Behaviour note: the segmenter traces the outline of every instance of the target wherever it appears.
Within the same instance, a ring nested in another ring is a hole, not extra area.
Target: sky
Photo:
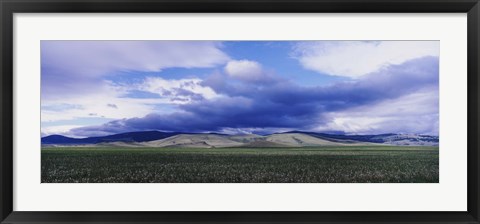
[[[243,134],[251,133],[264,134],[297,130],[330,133],[361,134],[404,133],[438,135],[439,119],[439,41],[41,41],[41,128],[42,136],[57,134],[73,137],[101,136],[127,132],[153,130],[172,132]]]

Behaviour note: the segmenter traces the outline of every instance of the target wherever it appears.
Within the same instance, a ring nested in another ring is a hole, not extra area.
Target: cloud
[[[224,67],[224,71],[227,76],[226,78],[224,75],[217,74],[212,77],[218,78],[222,79],[224,84],[232,80],[240,81],[245,82],[250,84],[261,85],[269,85],[283,80],[281,77],[277,76],[272,72],[266,69],[259,63],[255,61],[247,60],[233,60],[228,62],[226,66]]]
[[[159,71],[166,68],[180,67],[185,68],[201,68],[212,67],[225,64],[230,58],[221,51],[221,46],[218,42],[200,41],[41,41],[41,48],[42,122],[69,120],[85,117],[98,117],[119,119],[127,117],[138,117],[153,112],[157,104],[174,103],[184,103],[204,97],[208,99],[216,94],[209,88],[198,85],[199,80],[194,79],[180,80],[166,80],[159,78],[147,78],[141,84],[130,82],[121,84],[104,80],[116,72],[123,71]],[[140,91],[144,90],[153,94],[146,98],[126,97],[130,93],[135,90]]]
[[[55,109],[58,105],[62,105],[63,101],[51,101],[47,103],[42,102],[42,103],[52,109],[41,109],[41,118],[42,122],[62,121],[88,117],[97,117],[119,119],[126,117],[131,117],[142,116],[151,112],[154,111],[154,105],[164,102],[160,99],[142,99],[120,98],[108,95],[98,95],[93,101],[91,97],[78,97],[70,100],[74,103],[83,105],[81,108]],[[112,102],[111,105],[116,105],[117,108],[108,105],[104,102]]]
[[[118,106],[115,104],[107,104],[107,106],[113,108],[118,109]]]
[[[300,43],[295,45],[293,55],[301,64],[304,68],[324,74],[357,78],[361,76],[375,71],[389,65],[397,65],[412,59],[428,56],[439,56],[439,41],[310,41]]]
[[[438,98],[433,97],[438,95],[438,57],[424,57],[405,62],[401,64],[386,66],[375,72],[362,76],[355,80],[337,83],[328,86],[306,87],[299,86],[287,80],[281,80],[267,84],[246,83],[234,85],[221,85],[220,78],[207,79],[203,86],[210,88],[219,95],[209,99],[205,98],[179,105],[179,111],[167,114],[152,113],[146,116],[112,121],[103,125],[77,128],[71,130],[72,134],[79,135],[87,135],[97,133],[116,133],[128,131],[147,130],[179,131],[188,132],[202,132],[232,130],[281,130],[297,129],[304,130],[316,130],[323,127],[337,128],[354,133],[382,133],[387,126],[392,130],[413,133],[436,133],[439,128],[426,123],[433,123],[438,113]],[[415,116],[426,120],[420,125],[415,125]],[[402,116],[409,116],[403,123]],[[362,129],[356,128],[363,125],[367,128]],[[220,77],[217,73],[214,77]],[[358,122],[353,121],[358,118]]]
[[[136,117],[143,116],[152,112],[164,113],[158,109],[160,105],[168,104],[175,105],[185,104],[206,99],[212,99],[220,96],[211,88],[201,84],[202,80],[196,78],[184,79],[173,79],[169,80],[158,77],[148,77],[139,83],[112,84],[102,92],[92,98],[89,94],[72,97],[65,99],[51,99],[42,101],[42,121],[46,122],[68,120],[86,117],[97,117],[119,119],[127,117]],[[140,91],[146,92],[148,97],[136,98],[130,94]],[[66,101],[70,102],[68,104],[64,103]]]
[[[172,103],[178,104],[182,104],[197,100],[206,99],[211,99],[219,96],[212,88],[202,85],[202,80],[197,78],[183,79],[172,79],[168,80],[158,77],[148,77],[140,84],[133,89],[157,94],[162,97],[169,100]]]
[[[225,64],[230,58],[220,50],[220,44],[216,42],[200,41],[41,41],[42,91],[42,99],[64,98],[69,95],[90,94],[84,90],[89,89],[92,95],[103,89],[105,84],[101,79],[117,71],[160,71],[166,68],[207,68]]]
[[[227,74],[233,78],[246,81],[255,81],[261,79],[264,73],[261,65],[258,63],[254,61],[244,60],[234,60],[228,62],[224,69],[226,73]]]
[[[217,78],[213,81],[208,78],[205,84],[211,87],[218,93],[230,96],[241,96],[259,100],[266,100],[277,103],[293,106],[308,103],[314,103],[320,106],[326,110],[334,110],[366,104],[390,98],[395,98],[412,92],[418,89],[428,86],[438,86],[438,75],[439,69],[437,57],[425,57],[408,61],[400,65],[391,65],[352,81],[339,82],[328,86],[307,87],[299,86],[287,80],[281,80],[260,86],[251,84],[241,85],[230,85]]]
[[[121,96],[126,94],[125,89],[116,87],[111,85],[105,85],[102,90],[93,95],[88,94],[65,97],[66,98],[54,98],[47,100],[42,100],[41,118],[42,122],[62,121],[88,117],[93,117],[119,119],[127,117],[131,117],[142,116],[153,111],[154,105],[167,102],[167,100],[159,98],[148,98],[140,99],[121,97]]]
[[[81,135],[80,136],[74,135],[71,134],[73,133],[69,131],[72,129],[73,129],[81,127],[80,125],[56,125],[58,126],[54,126],[46,127],[42,126],[41,131],[42,137],[55,134],[63,135],[69,137],[85,137]]]
[[[220,131],[226,128],[236,128],[241,129],[254,127],[263,129],[266,128],[292,128],[309,126],[313,121],[310,116],[313,112],[313,108],[309,107],[297,108],[287,107],[284,105],[266,102],[257,102],[253,100],[241,97],[224,97],[201,103],[188,104],[182,105],[183,112],[176,112],[169,114],[150,114],[144,117],[118,120],[98,126],[84,127],[72,129],[71,133],[77,135],[90,135],[100,133],[118,133],[127,131],[148,130],[174,131],[187,132],[205,132]]]
[[[330,117],[330,122],[313,129],[316,131],[322,131],[341,130],[348,133],[364,134],[383,133],[412,133],[412,129],[417,134],[439,135],[439,95],[438,88],[432,88],[425,88],[395,99],[391,99],[370,105],[361,106],[337,112],[334,112],[324,115]]]

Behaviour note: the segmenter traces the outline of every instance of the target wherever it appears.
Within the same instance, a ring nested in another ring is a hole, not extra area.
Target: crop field
[[[438,147],[364,146],[349,147],[281,148],[218,148],[210,149],[176,148],[151,148],[63,147],[42,148],[41,157],[41,183],[439,183],[439,154]]]

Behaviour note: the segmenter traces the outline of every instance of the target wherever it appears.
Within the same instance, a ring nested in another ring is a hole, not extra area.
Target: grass
[[[213,149],[157,148],[109,148],[105,147],[89,148],[72,147],[68,148],[42,148],[42,174],[41,179],[43,183],[373,183],[439,183],[439,154],[438,147],[365,146],[351,147],[282,148],[219,148]]]

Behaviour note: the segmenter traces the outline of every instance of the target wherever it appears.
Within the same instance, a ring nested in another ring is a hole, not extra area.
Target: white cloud
[[[255,81],[261,79],[264,73],[261,64],[258,63],[254,61],[246,60],[234,60],[228,62],[224,69],[227,74],[233,78],[234,78],[245,81]]]
[[[168,101],[170,103],[179,104],[183,104],[188,103],[195,100],[196,97],[201,97],[206,99],[210,99],[215,98],[219,96],[212,88],[201,85],[202,81],[201,79],[195,78],[186,79],[170,80],[163,79],[159,77],[149,77],[137,88],[140,90],[158,94]]]
[[[167,68],[210,68],[223,65],[230,60],[229,56],[222,51],[220,43],[207,41],[41,41],[42,80],[42,99],[63,98],[67,96],[88,94],[85,88],[92,92],[101,91],[103,77],[114,75],[116,72],[129,71],[157,72]]]
[[[54,67],[76,73],[80,71],[83,75],[92,76],[105,75],[114,70],[160,71],[161,69],[173,67],[182,67],[186,68],[199,67],[213,67],[227,62],[230,58],[219,49],[219,44],[215,42],[201,41],[42,41],[42,64],[48,67]]]
[[[297,44],[294,48],[293,56],[301,63],[304,68],[326,74],[338,76],[344,76],[354,78],[373,72],[385,66],[393,64],[400,64],[411,59],[427,56],[439,56],[439,41],[315,41],[313,42],[304,42]]]
[[[81,105],[81,107],[77,108],[61,110],[50,110],[42,109],[41,114],[41,118],[42,122],[47,122],[67,120],[71,120],[79,118],[102,118],[121,119],[127,117],[138,117],[150,113],[153,109],[155,104],[163,103],[161,100],[149,99],[120,98],[113,96],[106,96],[99,95],[93,99],[88,97],[84,97],[70,98],[69,101],[74,104]],[[61,105],[65,101],[51,101],[43,103],[43,104],[53,108],[57,105]],[[110,107],[108,104],[115,104],[117,108]]]
[[[161,85],[172,93],[171,97],[132,98],[124,97],[130,90],[142,90],[140,86],[131,83],[127,86],[121,86],[105,80],[106,77],[122,71],[160,71],[167,68],[209,68],[225,64],[231,58],[221,50],[221,44],[217,42],[203,41],[41,41],[42,77],[42,103],[41,118],[42,122],[49,122],[58,121],[58,127],[68,128],[63,121],[75,120],[81,118],[97,118],[120,119],[131,117],[141,117],[153,112],[160,113],[159,105],[185,102],[190,97],[181,95],[174,97],[180,90],[173,89],[185,85],[184,89],[200,95],[206,98],[212,98],[215,94],[213,90],[200,86],[198,80],[162,81],[158,79],[150,79],[146,81],[145,89],[158,93]],[[63,133],[64,130],[50,128],[43,134]],[[193,82],[193,86],[188,86],[188,82]],[[75,105],[73,108],[64,105]],[[172,110],[171,107],[164,110]]]
[[[131,117],[142,117],[152,112],[161,113],[156,105],[172,105],[185,104],[199,99],[197,97],[206,99],[210,99],[221,96],[209,87],[201,85],[202,80],[196,78],[172,80],[168,80],[157,77],[150,77],[145,79],[142,83],[135,85],[115,86],[111,83],[105,82],[100,92],[95,92],[95,94],[75,95],[62,99],[55,98],[55,99],[42,100],[42,105],[41,118],[42,122],[46,122],[70,120],[81,118],[98,118],[121,119]],[[131,90],[140,90],[158,94],[158,97],[144,98],[137,98],[123,97]]]
[[[42,103],[41,118],[42,122],[47,122],[69,120],[80,118],[102,118],[121,119],[127,117],[132,117],[143,116],[153,110],[155,104],[168,102],[163,99],[147,99],[125,98],[120,96],[125,94],[126,90],[122,88],[118,88],[113,86],[107,82],[105,82],[98,85],[101,86],[100,90],[92,93],[88,91],[83,95],[72,95],[64,98],[42,99]],[[73,107],[65,107],[66,103],[68,105],[76,105]],[[108,105],[115,105],[117,108],[113,107]]]
[[[394,99],[387,100],[371,105],[366,105],[349,109],[344,111],[329,113],[325,115],[332,121],[314,130],[316,131],[323,131],[338,130],[353,134],[377,134],[389,132],[398,133],[409,133],[413,130],[417,130],[418,134],[423,134],[438,135],[439,127],[439,118],[438,113],[439,107],[438,102],[438,89],[426,89]]]

